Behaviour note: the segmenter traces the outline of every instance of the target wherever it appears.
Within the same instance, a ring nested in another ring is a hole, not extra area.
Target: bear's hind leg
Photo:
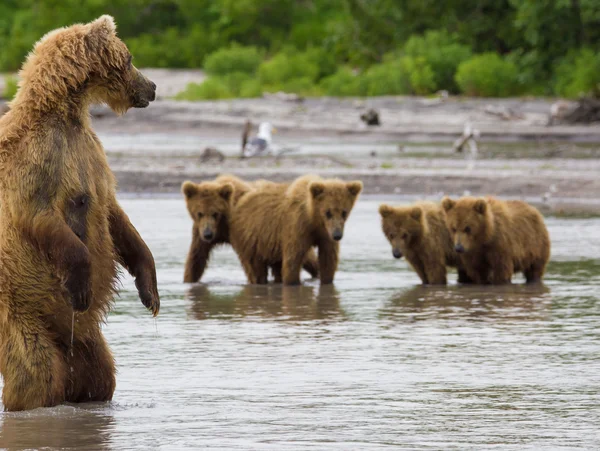
[[[541,283],[542,279],[545,269],[545,265],[533,264],[527,269],[523,272],[526,279],[526,284],[532,284]]]
[[[0,371],[4,379],[2,398],[5,411],[19,411],[59,405],[65,401],[65,386],[67,374],[67,369],[63,354],[53,341],[50,334],[42,325],[34,324],[5,324],[3,326],[0,350]]]
[[[70,385],[67,390],[67,401],[76,403],[97,401],[104,402],[112,400],[113,395],[116,385],[116,372],[114,358],[102,334],[99,330],[95,338],[85,341],[74,341],[72,350],[67,351],[68,362],[70,366]]]
[[[274,283],[278,284],[282,283],[282,263],[280,262],[271,266],[271,269],[274,280]]]

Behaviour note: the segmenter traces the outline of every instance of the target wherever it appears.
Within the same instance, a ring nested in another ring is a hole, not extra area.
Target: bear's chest
[[[65,197],[79,201],[82,195],[95,203],[103,204],[112,193],[114,182],[112,174],[107,164],[103,149],[97,137],[90,133],[79,133],[75,134],[67,134],[66,151],[63,156],[61,176]]]

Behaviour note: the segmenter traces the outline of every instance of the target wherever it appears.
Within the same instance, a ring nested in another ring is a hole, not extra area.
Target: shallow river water
[[[117,391],[111,404],[69,405],[26,412],[0,414],[0,448],[176,449],[189,448],[230,449],[561,449],[600,449],[600,306],[598,287],[600,280],[600,220],[547,219],[554,247],[544,287],[458,287],[454,282],[447,288],[422,287],[404,260],[394,260],[379,225],[376,200],[361,200],[351,215],[342,244],[342,259],[334,286],[322,286],[310,279],[302,287],[247,286],[236,256],[227,248],[215,253],[202,285],[181,284],[184,263],[192,225],[181,199],[122,199],[122,206],[154,252],[163,306],[156,321],[142,308],[130,277],[123,277],[123,289],[104,330],[118,363]]]

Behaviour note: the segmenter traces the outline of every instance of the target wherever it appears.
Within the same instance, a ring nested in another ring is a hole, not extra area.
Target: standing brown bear
[[[267,282],[268,266],[282,263],[282,280],[285,285],[296,285],[300,283],[300,274],[305,257],[313,246],[318,247],[319,269],[321,284],[332,284],[337,267],[339,250],[339,242],[342,238],[345,223],[362,188],[361,181],[345,182],[338,180],[326,180],[311,175],[298,178],[285,190],[264,188],[256,192],[251,192],[241,198],[234,210],[231,223],[231,242],[240,259],[250,283],[263,284]]]
[[[542,216],[537,209],[521,201],[503,201],[492,198],[463,197],[457,201],[446,198],[441,202],[446,214],[446,221],[452,237],[456,252],[460,254],[462,263],[469,278],[476,284],[504,284],[511,283],[512,275],[522,271],[528,283],[536,283],[541,281],[550,255],[550,239]]]
[[[393,256],[398,259],[404,256],[408,262],[418,274],[423,284],[442,285],[447,284],[447,266],[458,268],[458,283],[466,283],[470,282],[459,262],[459,257],[455,250],[450,234],[446,225],[444,211],[440,205],[432,202],[420,202],[413,205],[404,207],[394,207],[384,204],[378,209],[382,219],[382,230],[392,246]]]
[[[115,387],[115,363],[99,327],[110,309],[117,282],[117,262],[133,274],[142,303],[157,316],[160,303],[152,254],[117,202],[115,196],[115,179],[108,166],[102,145],[92,129],[88,109],[91,103],[106,103],[119,114],[132,107],[146,107],[155,97],[155,86],[132,65],[132,57],[124,43],[117,37],[115,24],[111,16],[103,16],[93,22],[53,31],[39,41],[22,68],[20,87],[9,111],[0,122],[0,370],[4,379],[3,402],[5,410],[12,411],[54,406],[63,402],[106,401],[112,398]]]

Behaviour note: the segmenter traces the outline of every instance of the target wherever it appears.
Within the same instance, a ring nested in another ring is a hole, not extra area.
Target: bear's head
[[[442,200],[442,206],[445,213],[447,226],[454,244],[456,253],[467,253],[486,243],[493,230],[493,218],[489,202],[484,198],[464,197],[456,201],[446,197]]]
[[[55,30],[47,34],[37,43],[24,64],[20,74],[20,88],[15,99],[17,103],[21,97],[37,98],[38,108],[50,108],[55,110],[59,104],[66,104],[84,108],[94,103],[105,103],[119,115],[131,108],[145,108],[155,99],[156,85],[140,73],[132,63],[132,56],[125,44],[117,37],[115,22],[111,16],[105,15],[87,24],[79,24]]]
[[[198,184],[189,181],[185,181],[182,186],[182,191],[185,197],[187,208],[201,239],[208,243],[212,242],[217,236],[218,228],[221,221],[226,220],[230,211],[234,188],[232,184],[220,184],[213,182],[205,182]]]
[[[330,238],[336,241],[342,240],[344,230],[344,226],[358,196],[362,190],[363,184],[359,181],[345,182],[338,180],[325,180],[311,182],[309,186],[310,195],[312,199],[313,214],[319,223],[325,227]]]
[[[425,228],[422,208],[418,206],[398,207],[394,207],[384,204],[379,207],[379,212],[382,219],[382,230],[392,246],[392,253],[395,258],[401,258],[412,247],[414,243],[419,241],[424,232]]]

